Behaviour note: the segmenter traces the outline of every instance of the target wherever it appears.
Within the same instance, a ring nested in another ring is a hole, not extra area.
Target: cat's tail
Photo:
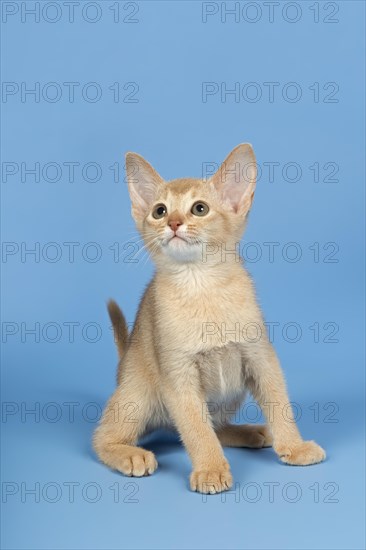
[[[119,358],[120,360],[125,350],[126,345],[128,340],[128,329],[126,321],[124,316],[116,301],[110,300],[107,305],[110,318],[112,323],[115,341],[117,346]]]

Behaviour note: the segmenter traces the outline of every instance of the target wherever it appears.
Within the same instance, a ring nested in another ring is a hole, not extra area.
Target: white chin
[[[185,262],[202,261],[202,246],[198,243],[192,244],[188,243],[182,239],[173,238],[164,248],[164,251],[167,256],[174,260],[178,262]]]

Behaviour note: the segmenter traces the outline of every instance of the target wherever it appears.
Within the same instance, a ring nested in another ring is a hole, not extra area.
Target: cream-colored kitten
[[[191,490],[207,493],[216,493],[232,487],[232,477],[222,446],[262,448],[271,445],[282,461],[294,465],[309,465],[325,460],[325,451],[313,441],[303,441],[291,414],[284,377],[274,350],[268,339],[252,283],[237,254],[237,245],[240,241],[254,194],[256,167],[254,154],[250,144],[241,144],[232,151],[216,174],[207,181],[196,179],[177,179],[166,183],[146,160],[137,154],[128,153],[126,159],[127,176],[132,205],[132,214],[157,267],[156,273],[143,296],[132,333],[128,336],[125,320],[117,305],[111,301],[109,308],[120,355],[118,387],[108,403],[100,424],[94,435],[94,447],[100,459],[108,466],[130,476],[151,475],[158,466],[153,453],[137,446],[138,439],[145,433],[156,428],[173,426],[177,429],[192,460]],[[244,399],[247,389],[262,407],[268,425],[231,425],[229,421]]]

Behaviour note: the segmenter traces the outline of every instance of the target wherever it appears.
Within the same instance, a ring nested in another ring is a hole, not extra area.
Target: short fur
[[[128,476],[140,476],[152,474],[158,466],[153,453],[136,445],[143,434],[160,427],[173,427],[177,429],[192,461],[193,469],[190,479],[191,490],[207,493],[216,493],[232,487],[232,477],[222,446],[261,448],[272,445],[279,458],[286,463],[296,465],[315,464],[325,459],[325,451],[313,441],[303,441],[292,417],[285,381],[275,352],[268,338],[252,282],[237,254],[237,245],[240,241],[254,196],[256,167],[253,149],[249,144],[241,144],[232,151],[216,174],[207,181],[187,178],[165,182],[142,156],[128,152],[126,159],[127,177],[132,204],[132,215],[158,269],[142,299],[133,331],[128,339],[126,322],[116,303],[110,301],[109,308],[120,357],[118,387],[109,401],[94,436],[94,447],[101,461]],[[257,401],[267,418],[267,425],[231,425],[230,420],[243,401],[248,390]],[[192,213],[192,207],[198,200],[210,208],[203,217]],[[152,214],[159,203],[167,210],[158,220]]]

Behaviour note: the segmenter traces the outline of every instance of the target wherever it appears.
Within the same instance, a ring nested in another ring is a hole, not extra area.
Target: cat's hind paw
[[[318,444],[313,441],[303,441],[294,445],[283,445],[275,449],[281,461],[290,465],[305,466],[319,463],[325,460],[326,456],[325,452]]]

